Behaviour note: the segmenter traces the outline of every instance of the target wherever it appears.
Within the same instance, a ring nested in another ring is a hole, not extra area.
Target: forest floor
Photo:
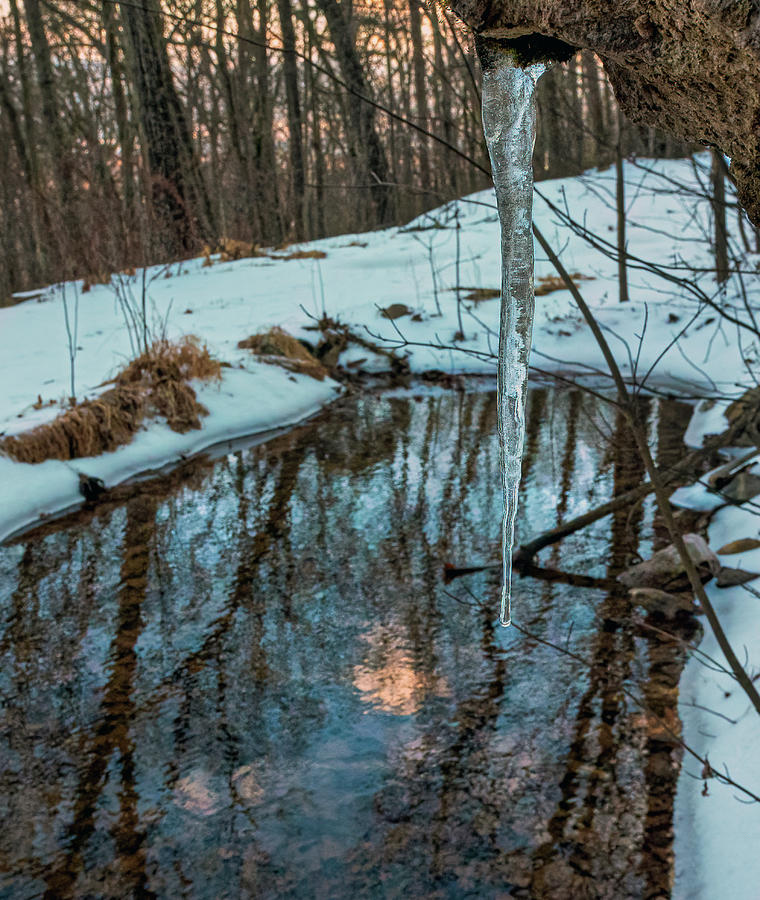
[[[79,401],[101,397],[143,343],[194,335],[223,366],[220,379],[191,381],[199,401],[208,411],[199,428],[177,433],[161,417],[147,420],[129,443],[102,455],[28,465],[0,454],[0,539],[81,502],[80,474],[114,485],[238,437],[283,429],[317,412],[343,389],[338,381],[268,363],[238,343],[277,326],[316,349],[324,334],[347,331],[358,339],[335,345],[332,374],[399,372],[452,374],[494,374],[498,324],[499,230],[492,192],[485,191],[442,206],[401,228],[337,237],[236,259],[240,245],[194,260],[114,276],[108,285],[67,284],[30,293],[0,312],[0,438],[19,437],[61,415],[73,388]],[[741,251],[743,274],[733,274],[724,292],[718,292],[712,267],[710,206],[705,194],[708,158],[691,161],[640,161],[626,164],[630,303],[619,304],[614,169],[538,184],[534,216],[605,329],[624,373],[650,388],[700,401],[686,440],[698,447],[706,434],[723,430],[728,403],[759,383],[760,351],[752,313],[760,307],[759,255]],[[709,779],[704,797],[701,767],[685,759],[676,812],[676,897],[753,896],[760,831],[758,806],[739,803],[732,790]],[[701,664],[692,657],[683,676],[681,706],[685,742],[756,793],[760,792],[760,723],[730,678]],[[609,385],[601,355],[570,297],[539,250],[536,259],[537,300],[532,363],[538,373]],[[754,610],[760,600],[751,585],[722,589],[707,587],[741,658],[746,646],[750,672],[760,671],[760,630]],[[758,535],[757,506],[719,509],[708,531],[712,547]],[[720,558],[726,565],[760,572],[760,548]],[[744,244],[734,210],[729,210],[729,238],[736,253]],[[706,488],[697,486],[682,505],[709,505]],[[709,633],[699,649],[716,659],[721,657]]]

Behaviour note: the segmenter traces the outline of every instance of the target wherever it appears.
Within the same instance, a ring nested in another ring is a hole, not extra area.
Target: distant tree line
[[[0,241],[4,262],[0,275],[1,293],[70,277],[104,275],[120,268],[190,256],[226,237],[262,244],[275,244],[396,223],[487,183],[466,157],[487,165],[480,120],[479,73],[471,38],[442,5],[424,5],[417,0],[285,0],[9,0],[0,23]],[[573,174],[586,167],[614,161],[620,137],[624,154],[680,155],[682,146],[630,125],[621,130],[613,96],[595,56],[581,52],[568,65],[551,71],[540,82],[536,177]]]

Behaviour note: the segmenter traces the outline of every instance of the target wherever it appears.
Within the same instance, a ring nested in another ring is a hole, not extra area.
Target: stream
[[[515,624],[586,659],[584,664],[498,622],[500,489],[495,394],[473,383],[465,390],[412,389],[346,397],[315,420],[265,444],[194,463],[0,546],[0,897],[323,898],[667,897],[672,879],[672,805],[681,753],[662,720],[677,731],[677,683],[684,659],[632,622],[626,595],[608,583],[637,554],[651,552],[651,503],[603,520],[540,554],[539,566],[554,573],[514,579]],[[614,409],[581,392],[535,386],[529,393],[517,541],[526,540],[640,482],[644,474]],[[650,436],[663,466],[679,458],[687,415],[680,403],[648,400]],[[446,582],[443,566],[494,566]],[[591,587],[556,578],[556,570],[596,579]],[[654,717],[632,703],[624,689],[646,699]]]

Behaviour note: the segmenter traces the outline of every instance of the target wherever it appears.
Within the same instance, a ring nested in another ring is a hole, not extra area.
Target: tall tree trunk
[[[408,5],[409,9],[410,31],[412,43],[416,114],[418,124],[424,128],[428,129],[427,85],[425,79],[425,69],[419,0],[409,0]],[[423,189],[431,188],[428,138],[424,135],[418,133],[419,161],[419,183]]]
[[[714,235],[714,246],[716,278],[719,285],[723,285],[728,279],[729,270],[725,188],[725,163],[719,151],[712,149],[711,154],[711,203],[713,215]]]
[[[311,118],[311,139],[310,143],[312,152],[314,179],[314,189],[313,200],[309,222],[312,235],[323,236],[327,233],[326,227],[324,186],[325,178],[325,163],[321,137],[322,116],[318,102],[318,93],[316,89],[316,75],[313,67],[308,65],[307,70]],[[308,58],[312,59],[312,36],[311,31],[307,29],[307,36]]]
[[[45,141],[58,190],[58,214],[54,223],[52,236],[58,251],[59,261],[63,264],[69,278],[73,273],[71,267],[77,253],[84,250],[78,232],[78,224],[73,202],[75,195],[71,167],[71,159],[56,90],[50,50],[39,0],[26,0],[24,5],[32,53],[34,57],[41,102],[41,113],[44,126]]]
[[[171,257],[198,250],[205,240],[212,238],[214,230],[210,206],[183,109],[174,85],[160,14],[148,0],[135,0],[121,6],[131,74],[144,143],[144,151],[151,179],[152,199],[164,256]]]
[[[391,49],[393,29],[391,23],[391,13],[393,9],[393,0],[384,0],[384,17],[383,21],[384,31],[383,39],[387,95],[387,104],[390,109],[397,109],[395,94]],[[397,172],[396,129],[397,124],[394,119],[389,119],[388,126],[388,145],[390,153],[390,159],[389,163],[391,180],[394,184],[398,183]]]
[[[23,122],[13,101],[5,67],[0,72],[0,108],[4,112],[19,162],[31,194],[31,213],[28,232],[31,251],[28,259],[24,261],[30,280],[37,284],[47,276],[46,265],[47,261],[43,250],[44,242],[39,231],[51,233],[49,213],[43,201],[39,178],[39,163],[36,157],[36,151],[29,138],[32,132],[31,125]],[[21,68],[21,77],[25,78],[25,70]],[[16,47],[20,47],[20,39]]]
[[[258,43],[254,56],[256,80],[256,90],[254,96],[254,131],[252,137],[254,150],[253,155],[257,189],[263,205],[263,230],[262,237],[267,237],[275,242],[281,241],[284,235],[280,205],[280,200],[277,180],[271,176],[276,170],[276,164],[274,140],[273,102],[270,84],[269,58],[266,46],[268,15],[268,0],[257,0],[258,28],[255,37]]]
[[[358,98],[370,96],[370,92],[354,41],[352,30],[340,4],[335,0],[317,0],[317,5],[325,15],[335,49],[342,77],[352,95],[348,106],[348,126],[352,133],[353,153],[365,163],[376,220],[380,225],[392,221],[394,217],[388,180],[388,167],[385,153],[376,129],[375,112],[374,107]]]
[[[624,120],[622,113],[618,108],[618,120],[616,150],[616,192],[617,226],[618,275],[619,283],[619,299],[621,303],[629,301],[627,270],[627,249],[626,226],[625,192],[623,158]]]
[[[134,136],[128,120],[128,106],[124,83],[125,79],[119,49],[117,34],[117,25],[114,14],[114,7],[110,0],[103,0],[102,15],[105,33],[106,57],[111,79],[118,142],[121,150],[121,166],[123,225],[123,232],[127,253],[127,260],[132,262],[135,251],[134,236],[136,220],[135,211],[134,153]]]
[[[443,37],[437,16],[439,11],[435,10],[429,14],[433,30],[436,92],[435,98],[438,126],[445,141],[451,145],[456,145],[457,141],[453,126],[452,109],[452,91],[448,73],[445,68],[443,49]],[[442,162],[434,167],[443,171],[443,185],[439,185],[439,189],[445,185],[446,192],[456,196],[457,190],[458,159],[441,147],[439,151]]]
[[[588,109],[588,128],[591,132],[590,139],[590,145],[591,155],[589,161],[592,165],[599,165],[605,158],[609,160],[609,152],[605,144],[605,128],[603,112],[603,103],[600,82],[600,69],[595,55],[591,51],[585,50],[582,54],[583,78]]]
[[[278,0],[278,8],[284,52],[283,59],[283,74],[285,83],[289,136],[289,152],[292,186],[293,217],[295,237],[303,237],[305,233],[304,210],[305,178],[302,136],[302,123],[297,62],[295,53],[296,43],[292,9],[290,0]]]

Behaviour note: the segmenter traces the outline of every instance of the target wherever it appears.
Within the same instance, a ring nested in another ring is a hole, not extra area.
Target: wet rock
[[[756,573],[736,568],[722,567],[717,575],[716,584],[718,588],[726,588],[745,584],[759,577],[760,573]]]
[[[674,520],[677,527],[681,534],[694,533],[703,533],[709,525],[712,514],[712,511],[708,511],[687,509],[674,510]]]
[[[100,478],[79,473],[79,493],[89,502],[93,502],[97,500],[106,489],[105,483]]]
[[[629,593],[633,603],[644,608],[649,613],[655,612],[660,613],[667,618],[674,618],[679,611],[694,612],[695,608],[692,596],[686,593],[680,594],[669,593],[655,588],[641,587],[633,587]]]
[[[688,589],[689,582],[676,548],[672,544],[654,554],[652,558],[629,568],[618,576],[618,580],[629,588],[656,588],[670,592],[675,592]],[[715,554],[702,537],[696,534],[686,534],[684,538],[689,554],[694,563],[703,582],[716,575],[720,569],[720,564]]]
[[[755,224],[760,224],[760,130],[755,126],[760,117],[760,10],[755,0],[708,2],[701,0],[475,0],[452,0],[451,7],[477,34],[497,40],[513,49],[522,63],[548,59],[566,60],[575,48],[589,48],[601,57],[618,99],[629,119],[656,126],[679,137],[717,146],[732,159],[731,169],[742,204]]]
[[[728,484],[721,488],[721,495],[725,498],[735,503],[740,504],[757,496],[760,492],[760,476],[754,474],[748,471],[741,471]]]

